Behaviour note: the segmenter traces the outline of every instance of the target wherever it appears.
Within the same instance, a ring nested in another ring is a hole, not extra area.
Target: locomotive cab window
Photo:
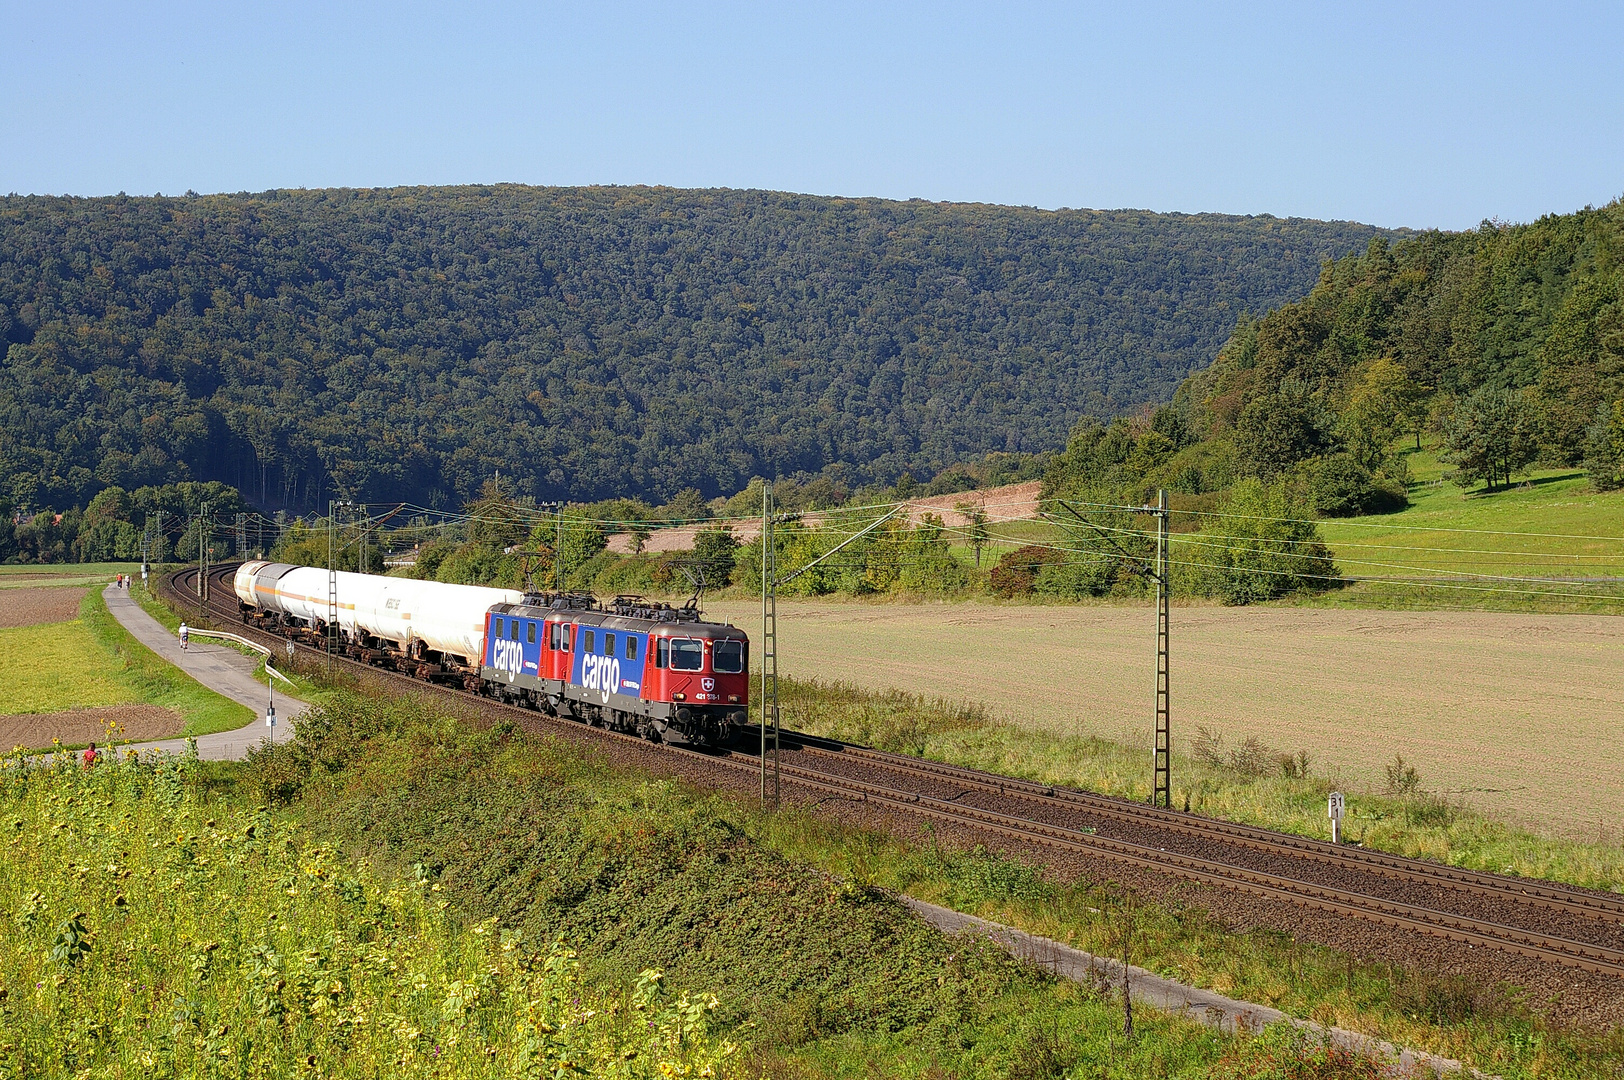
[[[583,651],[588,654],[593,653],[595,646],[595,632],[587,629],[584,633],[584,638]]]
[[[494,623],[493,636],[498,639],[502,638],[504,631],[504,620],[500,618],[495,618]]]
[[[638,642],[636,636],[628,636],[625,643],[625,658],[629,660],[633,660],[637,659],[638,651]]]
[[[655,667],[662,669],[668,667],[669,661],[669,640],[665,638],[657,638],[656,645]]]
[[[536,640],[536,625],[532,622],[526,622],[526,641],[530,644],[534,644]]]
[[[715,641],[713,648],[713,667],[717,673],[738,673],[744,671],[744,642],[730,639]]]
[[[700,671],[703,667],[704,650],[703,641],[699,639],[672,639],[671,644],[670,666],[673,671]]]

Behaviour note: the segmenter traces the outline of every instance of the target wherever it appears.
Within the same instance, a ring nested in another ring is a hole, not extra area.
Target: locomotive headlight
[[[737,703],[739,699],[738,695],[729,695],[728,699],[730,703]]]
[[[685,701],[685,694],[679,692],[673,694],[673,699],[676,701]]]

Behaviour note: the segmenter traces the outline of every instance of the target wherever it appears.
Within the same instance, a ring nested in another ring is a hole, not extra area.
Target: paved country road
[[[199,758],[214,760],[240,760],[252,746],[262,744],[268,735],[264,723],[267,689],[252,676],[259,662],[232,649],[194,640],[184,652],[174,634],[142,609],[125,591],[109,584],[102,594],[111,615],[144,646],[212,691],[252,709],[255,718],[243,728],[196,737]],[[279,691],[276,695],[277,726],[271,733],[275,742],[284,742],[292,737],[292,725],[309,704]],[[124,745],[119,749],[160,750],[177,754],[185,752],[185,738]]]

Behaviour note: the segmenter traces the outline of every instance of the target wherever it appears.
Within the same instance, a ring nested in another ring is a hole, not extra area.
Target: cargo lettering
[[[494,642],[492,668],[516,674],[522,674],[524,666],[522,643],[505,639],[499,639]]]
[[[602,694],[606,703],[610,695],[620,689],[620,664],[618,659],[605,656],[589,655],[582,658],[582,687]]]

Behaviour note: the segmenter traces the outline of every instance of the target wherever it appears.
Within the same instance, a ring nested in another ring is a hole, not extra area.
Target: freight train
[[[356,659],[591,724],[662,741],[713,747],[723,742],[730,726],[748,723],[748,635],[734,626],[703,621],[695,603],[680,608],[623,596],[604,606],[589,596],[535,593],[343,572],[330,584],[328,570],[255,560],[238,567],[233,583],[243,621],[288,637],[319,641],[335,636],[343,651]]]

